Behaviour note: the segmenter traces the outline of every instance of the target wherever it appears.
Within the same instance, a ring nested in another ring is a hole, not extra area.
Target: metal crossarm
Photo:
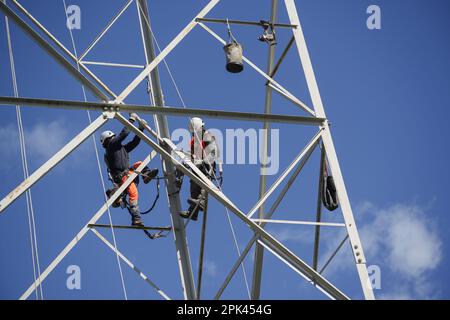
[[[204,18],[197,18],[196,21],[199,22],[208,22],[226,24],[248,25],[257,26],[264,26],[265,24],[260,21],[246,21],[242,20],[224,19]],[[270,25],[274,26],[272,27],[287,28],[295,28],[298,26],[284,23],[274,23]]]
[[[121,229],[140,230],[154,230],[167,231],[171,231],[173,227],[169,226],[162,227],[148,226],[131,226],[117,225],[99,224],[88,224],[88,227],[93,229],[98,228],[110,228]]]
[[[253,113],[249,112],[241,112],[207,109],[201,109],[153,106],[151,108],[147,105],[112,103],[91,102],[64,100],[57,100],[33,98],[20,98],[0,96],[0,105],[9,106],[14,106],[19,105],[33,107],[44,107],[60,109],[65,109],[101,111],[108,111],[136,112],[142,114],[151,114],[177,116],[183,117],[190,116],[202,116],[208,118],[218,118],[228,120],[238,120],[256,122],[260,122],[269,121],[275,123],[280,123],[319,126],[327,119],[321,118],[290,115]]]

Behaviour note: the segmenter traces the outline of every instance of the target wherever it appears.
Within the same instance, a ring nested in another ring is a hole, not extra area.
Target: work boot
[[[180,211],[179,213],[182,218],[188,219],[190,216],[190,212],[188,211]]]
[[[196,221],[198,220],[199,208],[198,208],[195,210],[194,211],[191,216],[191,220]]]
[[[179,213],[181,217],[186,219],[190,219],[194,221],[197,221],[198,217],[198,208],[193,214],[191,210],[185,211],[180,211],[180,213]],[[189,209],[191,209],[190,207]]]
[[[204,211],[205,206],[205,202],[203,198],[201,199],[197,199],[189,198],[187,201],[190,205],[194,207],[197,206],[200,211]]]
[[[176,168],[175,173],[175,183],[177,187],[177,189],[181,189],[184,174],[180,169]]]
[[[144,225],[144,224],[140,217],[133,217],[132,220],[132,226],[138,226],[143,227]]]
[[[155,169],[148,169],[142,172],[142,178],[144,183],[147,184],[158,175],[159,170],[157,168]]]
[[[131,216],[132,220],[132,226],[144,226],[144,223],[142,222],[140,213],[137,201],[131,201],[130,204],[129,212]]]

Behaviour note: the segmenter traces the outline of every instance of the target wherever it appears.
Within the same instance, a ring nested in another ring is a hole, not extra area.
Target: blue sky
[[[377,298],[390,298],[449,299],[448,248],[450,240],[446,227],[449,223],[446,186],[450,177],[447,165],[447,124],[443,122],[449,115],[450,46],[447,35],[450,25],[447,15],[450,5],[447,1],[365,1],[297,0],[297,6],[327,115],[332,124],[332,131],[341,167],[365,248],[368,264],[379,266],[381,271],[381,289],[374,290]],[[102,204],[103,196],[92,143],[90,139],[32,188],[35,212],[41,270],[45,268]],[[246,64],[244,73],[232,75],[225,71],[222,46],[198,26],[166,59],[188,107],[260,112],[264,110],[264,80]],[[47,278],[43,284],[44,298],[49,299],[124,299],[115,255],[90,232]],[[11,22],[19,94],[26,97],[83,100],[81,86]],[[0,299],[17,299],[33,281],[33,275],[25,198],[21,197],[0,216]],[[30,171],[33,171],[88,124],[86,112],[23,107],[22,111]],[[172,235],[152,242],[138,231],[115,231],[119,249],[172,298],[182,298]],[[225,210],[213,199],[209,208],[203,297],[210,298],[214,295],[237,257]],[[93,61],[145,64],[135,5],[133,4],[111,31],[85,59]],[[325,297],[270,254],[266,252],[261,297],[268,299],[321,299]],[[23,180],[14,107],[3,107],[0,111],[0,196],[4,196]],[[279,219],[314,220],[319,155],[316,151],[274,216]],[[163,48],[208,1],[149,1],[150,16],[159,45]],[[81,7],[81,30],[73,30],[78,52],[82,52],[126,1],[93,1],[67,0]],[[224,192],[244,211],[248,211],[258,199],[258,165],[225,165]],[[62,0],[21,0],[22,4],[68,48],[72,48]],[[348,244],[325,272],[325,276],[351,297],[359,299],[362,295]],[[210,12],[209,17],[250,20],[269,19],[270,1],[223,1]],[[268,230],[309,264],[312,260],[313,228],[306,226],[285,227],[272,225]],[[316,129],[285,125],[274,125],[280,132],[280,171],[288,165],[314,133]],[[276,79],[299,98],[311,105],[300,63],[295,50],[291,49]],[[267,47],[256,39],[262,31],[255,27],[233,26],[233,33],[243,45],[245,54],[262,69],[266,69]],[[92,70],[114,91],[120,93],[140,70],[91,66]],[[123,269],[128,299],[158,299],[159,295],[123,263]],[[0,23],[0,96],[13,95],[3,14]],[[319,266],[324,262],[343,237],[342,230],[323,228]],[[166,105],[182,106],[166,69],[161,64],[160,71]],[[144,217],[147,225],[166,225],[170,223],[165,194],[152,214]],[[187,232],[193,266],[196,271],[201,223],[190,223]],[[240,270],[224,294],[224,298],[246,299],[248,294]],[[368,30],[366,9],[372,3],[381,7],[382,30]],[[81,290],[68,290],[66,268],[77,264],[81,270]],[[207,120],[208,128],[260,128],[259,124],[216,120]],[[303,114],[285,99],[274,94],[273,113]],[[231,216],[241,250],[252,236],[247,227]],[[148,103],[144,82],[126,99],[128,103]],[[148,208],[154,196],[154,186],[141,186],[141,208]],[[279,29],[276,53],[278,57],[291,36],[289,31]],[[115,208],[112,213],[114,224],[129,224],[129,213]],[[170,130],[186,127],[187,119],[169,117]],[[151,150],[143,142],[131,157],[139,161]],[[342,222],[341,212],[324,213],[324,221]],[[284,4],[280,0],[278,21],[288,22]],[[226,38],[225,26],[209,24],[215,32]],[[248,278],[251,282],[252,253],[245,263]],[[181,195],[184,206],[188,188],[187,178]],[[120,131],[119,124],[111,122],[105,127]],[[110,230],[101,233],[111,241]],[[106,213],[99,222],[109,222]],[[269,176],[268,183],[272,183],[277,176]],[[97,100],[88,92],[88,101]],[[152,164],[161,167],[158,159]]]

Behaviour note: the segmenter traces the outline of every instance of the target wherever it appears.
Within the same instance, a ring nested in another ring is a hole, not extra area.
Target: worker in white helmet
[[[112,190],[117,190],[119,186],[123,184],[131,173],[142,163],[141,161],[135,162],[130,168],[129,159],[129,153],[137,147],[140,142],[140,137],[136,135],[130,142],[123,144],[122,143],[130,133],[130,129],[125,126],[117,137],[112,131],[104,131],[100,137],[100,141],[105,150],[104,160],[105,160],[110,178],[114,182],[115,187],[107,193],[108,197],[114,193]],[[132,220],[132,226],[143,226],[138,203],[138,192],[137,185],[139,180],[137,179],[130,184],[126,190],[126,195],[128,195],[128,207]],[[156,177],[158,173],[158,169],[150,169],[146,166],[141,173],[144,183],[147,183],[151,180]],[[139,130],[144,131],[146,121],[139,119]],[[133,124],[138,118],[135,113],[131,113],[129,120]]]
[[[194,163],[201,172],[211,179],[217,178],[220,185],[223,183],[223,175],[222,164],[220,160],[220,152],[214,136],[209,131],[205,130],[203,119],[196,117],[191,119],[190,118],[188,126],[192,136],[190,143],[190,155],[192,163]],[[184,218],[189,218],[193,220],[197,220],[199,211],[204,211],[205,207],[206,191],[204,190],[192,180],[190,182],[190,198],[188,199],[189,207],[188,211],[183,211],[179,214]],[[216,177],[216,167],[218,167],[218,177]]]

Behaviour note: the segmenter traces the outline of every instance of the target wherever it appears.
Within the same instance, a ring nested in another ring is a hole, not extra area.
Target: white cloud
[[[355,211],[362,242],[368,264],[375,264],[380,266],[382,274],[382,289],[376,293],[379,298],[392,299],[432,298],[434,293],[438,291],[438,283],[432,282],[432,271],[437,268],[443,258],[442,241],[439,236],[437,226],[427,210],[417,205],[397,204],[382,210],[369,202],[365,202],[356,207]],[[325,271],[328,276],[337,272],[343,272],[353,264],[353,259],[349,247],[345,246]],[[336,241],[346,234],[342,232],[333,234],[323,237],[325,250],[321,260],[326,259],[336,247]]]
[[[68,131],[66,125],[61,121],[53,121],[48,124],[42,123],[38,123],[30,128],[25,128],[24,132],[27,155],[33,158],[37,158],[40,160],[46,160],[56,153],[68,140]],[[2,151],[2,159],[11,160],[19,156],[20,156],[19,139],[18,130],[17,126],[11,124],[0,128],[0,147]]]
[[[367,251],[367,255],[378,255],[382,252],[391,270],[402,273],[402,275],[414,278],[418,278],[428,271],[435,269],[442,259],[442,243],[439,237],[436,227],[430,218],[428,218],[422,208],[416,205],[408,205],[398,204],[386,209],[375,209],[372,213],[372,221],[368,224],[364,224],[361,230],[362,239]]]
[[[30,127],[25,127],[24,133],[27,156],[29,165],[33,163],[30,168],[34,168],[36,165],[40,165],[49,159],[67,143],[73,136],[65,121],[61,119],[53,121],[49,123],[39,122]],[[0,170],[9,170],[16,169],[18,163],[21,167],[18,129],[16,125],[10,124],[0,128],[0,147],[1,153]],[[85,165],[87,159],[93,156],[92,140],[90,138],[78,147],[71,157],[71,165]]]
[[[8,168],[12,167],[11,160],[19,156],[19,143],[17,127],[10,124],[4,127],[0,127],[0,148],[2,156],[2,161],[0,161],[1,165]],[[15,162],[13,165],[16,166]]]
[[[398,288],[394,290],[394,291],[386,293],[382,293],[382,294],[377,296],[378,299],[383,300],[413,300],[414,298],[408,290],[407,288]]]
[[[277,227],[268,228],[268,232],[274,236],[278,241],[282,242],[293,241],[291,242],[310,243],[311,241],[311,233],[304,229],[300,228],[297,226],[285,226],[287,227],[275,228]]]
[[[429,270],[435,269],[442,259],[442,252],[441,248],[442,244],[436,231],[431,227],[423,213],[418,207],[413,207],[397,206],[391,209],[392,216],[388,219],[397,221],[389,225],[386,244],[389,250],[389,261],[392,269],[412,277],[419,277]]]
[[[25,140],[27,148],[29,151],[30,155],[47,160],[57,152],[68,140],[68,131],[65,124],[61,121],[57,120],[58,121],[53,121],[48,124],[40,123],[35,124],[31,129],[25,131]]]
[[[216,263],[210,260],[206,260],[205,258],[204,265],[204,270],[206,275],[212,277],[213,277],[217,276],[218,272],[218,268]]]

